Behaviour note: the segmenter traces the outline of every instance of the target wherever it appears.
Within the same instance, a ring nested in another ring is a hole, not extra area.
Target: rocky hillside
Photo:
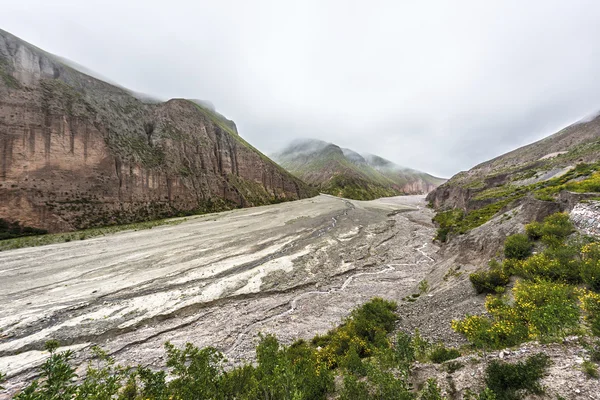
[[[273,155],[273,159],[293,174],[308,183],[319,188],[322,192],[351,199],[366,200],[403,194],[423,194],[431,191],[445,181],[425,173],[401,167],[389,161],[374,155],[367,155],[363,156],[353,150],[342,148],[334,144],[312,139],[295,140],[282,151]]]
[[[430,296],[407,308],[403,316],[407,328],[419,328],[428,337],[448,343],[461,344],[463,339],[451,327],[452,321],[467,315],[476,315],[493,309],[486,301],[486,293],[498,294],[507,293],[510,299],[520,294],[517,282],[543,275],[530,266],[540,260],[540,268],[547,268],[549,279],[570,283],[582,283],[577,269],[581,260],[586,258],[581,249],[583,241],[567,227],[559,229],[556,221],[568,214],[568,219],[580,234],[596,236],[585,240],[597,242],[599,237],[597,226],[600,216],[600,166],[600,117],[589,121],[572,125],[549,137],[476,166],[471,170],[457,174],[426,197],[429,203],[436,211],[437,239],[444,244],[436,256],[436,262],[426,280],[432,288]],[[523,256],[526,260],[514,261],[506,254],[505,239],[516,234],[524,243],[526,250],[541,254],[535,257]],[[498,279],[487,292],[475,289],[473,281],[482,277],[489,280]],[[551,269],[565,266],[573,276],[568,281]],[[545,225],[556,225],[546,230],[550,233],[536,233],[534,225],[546,220]],[[554,233],[564,229],[569,238],[552,241]],[[510,268],[511,262],[518,266],[522,262],[524,267]],[[531,223],[527,235],[523,235],[526,226]],[[518,268],[532,268],[527,274]]]
[[[590,120],[574,124],[542,140],[518,149],[476,166],[470,170],[456,175],[428,195],[427,199],[434,208],[445,213],[437,217],[443,228],[453,225],[450,234],[463,234],[473,228],[482,225],[493,217],[515,207],[524,202],[538,201],[555,204],[559,209],[569,211],[582,199],[598,196],[600,178],[597,172],[600,168],[600,116]]]
[[[159,218],[183,214],[257,205],[312,196],[316,192],[277,165],[250,145],[239,136],[235,124],[214,111],[206,102],[173,99],[163,103],[146,100],[124,89],[94,78],[67,65],[59,58],[43,51],[0,29],[0,218],[24,226],[60,231]]]

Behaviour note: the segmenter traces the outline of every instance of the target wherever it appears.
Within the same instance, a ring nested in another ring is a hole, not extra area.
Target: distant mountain
[[[234,123],[215,111],[214,106],[205,100],[172,99],[165,102],[132,92],[104,80],[77,64],[48,53],[0,29],[0,219],[14,224],[54,231],[65,231],[112,224],[134,222],[185,214],[265,204],[308,197],[317,192],[255,149],[240,136]]]
[[[425,173],[399,166],[390,161],[375,155],[362,155],[350,149],[342,148],[334,144],[314,139],[303,139],[294,141],[281,151],[271,157],[287,170],[304,181],[319,188],[322,192],[353,199],[367,200],[382,197],[404,194],[424,194],[434,189],[445,181]]]

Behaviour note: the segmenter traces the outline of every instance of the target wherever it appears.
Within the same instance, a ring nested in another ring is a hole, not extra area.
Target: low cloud
[[[162,98],[180,97],[209,99],[221,113],[235,121],[242,136],[266,153],[273,153],[298,136],[317,138],[365,153],[378,154],[399,164],[446,177],[500,154],[548,135],[575,121],[600,110],[600,81],[596,76],[600,66],[600,3],[593,1],[446,1],[398,2],[394,1],[350,2],[343,0],[290,2],[286,1],[226,1],[216,2],[180,1],[61,1],[23,0],[2,5],[1,27],[46,50],[76,62],[125,87]]]

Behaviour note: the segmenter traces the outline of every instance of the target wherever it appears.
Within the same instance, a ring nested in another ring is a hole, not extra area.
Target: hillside
[[[61,59],[35,47],[0,29],[0,151],[2,158],[0,169],[0,218],[15,224],[52,231],[66,231],[91,227],[140,221],[185,214],[259,205],[313,196],[316,192],[277,165],[250,145],[238,134],[235,124],[216,112],[207,102],[174,99],[164,102],[150,100],[76,70]]]
[[[312,139],[295,140],[280,152],[273,155],[273,159],[290,172],[304,181],[319,188],[322,192],[342,197],[363,200],[369,200],[381,197],[405,194],[424,194],[432,190],[445,181],[425,173],[401,167],[389,161],[374,155],[367,155],[363,156],[353,150],[342,148],[334,144]]]
[[[443,225],[455,225],[447,233],[460,234],[483,224],[499,213],[516,207],[525,202],[544,202],[546,207],[569,211],[582,199],[598,196],[600,178],[597,172],[600,168],[600,116],[591,120],[576,123],[546,138],[480,164],[468,171],[459,173],[428,195],[427,199],[433,207],[446,213],[438,216],[438,221],[454,215],[447,222],[441,221]]]

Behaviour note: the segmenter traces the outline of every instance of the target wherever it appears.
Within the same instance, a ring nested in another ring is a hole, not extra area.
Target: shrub
[[[545,218],[542,227],[542,241],[550,246],[560,243],[570,235],[575,230],[569,218],[568,214],[564,213],[555,213]]]
[[[564,255],[572,250],[554,247],[552,251],[549,249],[543,253],[537,254],[513,266],[512,271],[515,274],[528,279],[545,278],[554,281],[558,281],[572,283],[578,283],[581,279],[579,269],[579,262],[575,259],[570,260],[555,258],[557,252],[564,251]]]
[[[515,234],[510,236],[505,240],[504,249],[504,254],[506,258],[513,259],[517,259],[521,260],[525,259],[531,255],[533,245],[529,240],[528,236],[523,234]]]
[[[594,362],[599,362],[600,360],[600,340],[596,340],[588,349],[590,357],[590,360]]]
[[[419,294],[421,294],[425,293],[429,291],[429,284],[427,280],[423,280],[419,282],[418,288],[419,290]]]
[[[591,243],[584,246],[581,251],[583,257],[581,268],[581,277],[584,283],[585,283],[593,290],[600,293],[600,243],[596,242],[597,243]]]
[[[441,391],[438,385],[436,380],[430,377],[426,382],[424,387],[419,393],[419,400],[442,400],[443,398],[441,394]]]
[[[436,239],[442,242],[446,242],[450,233],[457,231],[461,220],[464,218],[464,211],[457,209],[450,210],[437,213],[433,220],[435,222],[438,224],[438,228],[435,240]]]
[[[490,389],[486,387],[481,393],[477,394],[473,392],[469,389],[467,389],[463,398],[463,400],[496,400],[497,398],[494,392]]]
[[[578,325],[579,313],[574,287],[565,284],[541,281],[535,282],[519,281],[512,290],[514,305],[509,304],[507,299],[487,295],[485,306],[489,316],[468,316],[462,320],[452,321],[452,327],[455,331],[464,335],[470,342],[479,347],[486,347],[499,348],[516,345],[526,340],[535,338],[546,339],[561,336],[571,331]]]
[[[352,346],[361,358],[369,356],[375,348],[389,347],[387,336],[395,327],[395,323],[398,318],[394,311],[397,307],[397,303],[384,300],[380,298],[375,298],[360,307],[353,310],[350,315],[341,326],[330,331],[325,335],[313,337],[312,344],[323,348],[319,353],[319,358],[331,368],[337,367]]]
[[[433,348],[429,354],[429,359],[434,363],[439,364],[451,360],[455,359],[461,356],[461,353],[457,349],[453,348],[447,348],[442,344],[438,344]]]
[[[523,398],[525,394],[541,394],[543,391],[539,381],[544,375],[547,368],[550,364],[549,357],[541,353],[528,357],[525,362],[519,362],[512,364],[497,361],[497,360],[492,361],[486,369],[485,383],[490,390],[493,391],[498,400],[517,400]]]
[[[520,319],[527,322],[530,337],[546,338],[560,336],[578,325],[579,313],[574,288],[565,284],[540,281],[536,282],[518,282],[513,290],[514,302],[514,308]]]
[[[480,271],[470,274],[469,278],[475,289],[478,294],[483,293],[496,293],[498,287],[503,287],[509,283],[509,276],[503,272],[501,267],[495,261],[491,261],[489,271]]]
[[[600,336],[600,294],[588,291],[579,291],[579,298],[581,307],[585,314],[585,320],[589,323],[592,333],[597,336]]]
[[[431,343],[421,336],[419,330],[415,328],[415,332],[412,338],[412,346],[414,351],[414,355],[415,359],[421,361],[425,361],[429,352],[431,348]]]
[[[359,337],[375,344],[376,340],[377,332],[382,332],[385,334],[392,332],[395,327],[395,323],[398,317],[394,312],[397,308],[397,303],[391,301],[387,301],[381,298],[374,298],[362,306],[352,311],[350,318],[354,324],[353,328]]]
[[[397,364],[400,368],[405,370],[409,370],[411,365],[415,359],[415,350],[413,346],[413,339],[410,335],[402,331],[397,334],[396,339],[396,343],[394,347],[394,356]]]
[[[528,237],[532,240],[539,240],[543,236],[542,225],[542,224],[536,221],[530,223],[525,226],[525,230]]]

